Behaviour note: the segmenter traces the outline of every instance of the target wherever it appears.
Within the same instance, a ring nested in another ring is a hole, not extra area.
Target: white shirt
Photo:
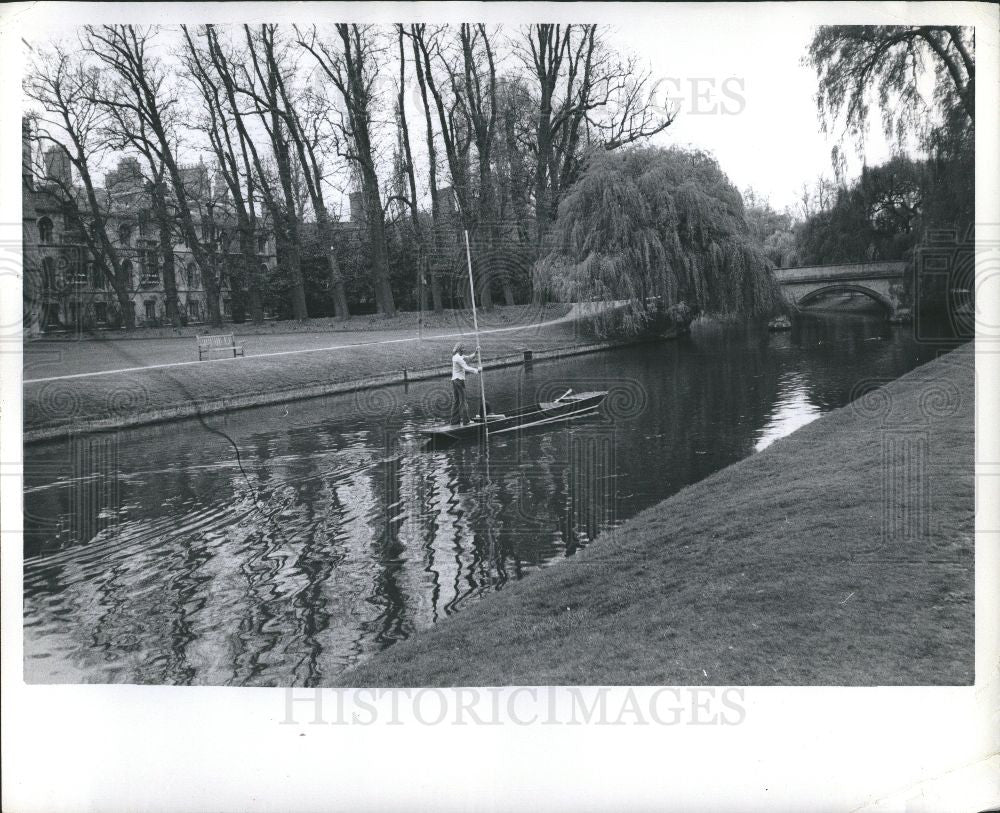
[[[478,369],[469,365],[461,354],[456,353],[452,358],[452,380],[466,380],[466,372],[478,373]]]

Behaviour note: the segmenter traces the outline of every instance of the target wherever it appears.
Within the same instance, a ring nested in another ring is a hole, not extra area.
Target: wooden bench
[[[205,356],[214,352],[231,352],[234,359],[237,355],[244,356],[244,350],[243,345],[236,345],[234,334],[225,334],[221,335],[213,335],[197,336],[197,341],[199,357],[200,362]]]

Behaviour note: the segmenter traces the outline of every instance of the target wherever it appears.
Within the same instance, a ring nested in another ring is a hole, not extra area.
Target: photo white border
[[[21,602],[21,356],[8,337],[0,336],[0,466],[2,533],[3,811],[57,813],[65,810],[234,811],[546,809],[757,809],[976,810],[1000,803],[998,742],[1000,699],[998,632],[1000,568],[997,531],[976,533],[976,685],[968,688],[747,688],[744,698],[745,720],[738,726],[653,725],[503,726],[405,724],[285,725],[285,690],[114,686],[27,686],[22,679]],[[505,22],[649,20],[655,26],[678,15],[772,15],[778,28],[784,20],[848,23],[952,22],[977,25],[977,238],[1000,246],[997,146],[1000,142],[998,67],[998,10],[986,3],[883,3],[674,4],[508,3],[152,4],[24,3],[0,7],[0,52],[2,56],[0,159],[0,246],[20,239],[20,33],[28,28],[102,21],[157,23],[316,20],[317,16],[375,22],[419,19]],[[1000,528],[996,470],[1000,463],[999,413],[1000,343],[977,345],[977,528]],[[0,325],[16,324],[21,314],[20,280],[0,265]],[[986,324],[1000,325],[998,283],[979,281],[994,297],[978,302]],[[669,48],[670,25],[664,26],[664,48]],[[637,691],[645,703],[655,689]]]

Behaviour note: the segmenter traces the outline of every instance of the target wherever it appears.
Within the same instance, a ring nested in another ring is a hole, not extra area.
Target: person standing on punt
[[[470,419],[466,389],[466,373],[480,374],[481,369],[471,366],[468,362],[476,357],[476,352],[468,356],[463,355],[464,345],[460,342],[453,347],[452,364],[453,404],[450,419],[450,425],[456,425],[461,421],[462,425],[469,423]]]

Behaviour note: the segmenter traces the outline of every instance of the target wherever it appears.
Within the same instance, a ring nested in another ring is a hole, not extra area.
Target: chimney
[[[364,193],[359,191],[349,193],[350,207],[350,220],[352,223],[361,224],[365,223],[366,219],[364,200]]]
[[[439,187],[437,196],[438,210],[441,217],[448,218],[455,214],[456,208],[456,204],[453,186]]]
[[[31,145],[32,133],[30,120],[26,117],[22,117],[22,177],[24,184],[27,188],[32,189],[34,174],[32,166],[32,154]]]
[[[45,151],[44,158],[45,170],[47,179],[60,182],[68,186],[72,184],[72,172],[70,160],[68,155],[62,147],[56,146],[52,146]]]

